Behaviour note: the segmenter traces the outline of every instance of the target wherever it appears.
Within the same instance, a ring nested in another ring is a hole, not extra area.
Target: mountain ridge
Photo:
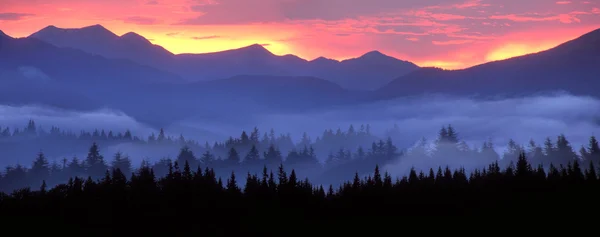
[[[501,94],[510,95],[519,95],[553,91],[564,91],[575,94],[584,95],[600,96],[600,92],[595,89],[600,87],[600,80],[595,76],[600,74],[600,28],[550,49],[539,52],[486,63],[464,69],[454,70],[446,70],[426,68],[422,68],[395,79],[391,82],[379,88],[376,92],[378,99],[386,99],[404,96],[410,96],[419,94],[438,93],[460,95],[497,95]]]
[[[190,81],[202,81],[228,78],[236,75],[253,74],[269,74],[283,76],[313,76],[326,79],[339,84],[348,89],[369,90],[381,86],[395,78],[418,68],[418,66],[413,63],[391,57],[377,51],[368,52],[357,58],[342,61],[332,60],[307,60],[292,54],[282,55],[275,55],[260,44],[252,44],[244,47],[217,52],[194,54],[187,53],[181,54],[174,54],[160,46],[150,43],[145,37],[133,32],[118,36],[113,33],[112,39],[108,39],[105,26],[97,25],[80,28],[61,29],[54,26],[45,28],[29,36],[42,40],[57,46],[74,48],[111,58],[123,58],[177,74]],[[98,37],[79,36],[73,32],[85,35],[86,33],[104,35],[105,40],[89,40],[89,38],[101,38]],[[122,39],[134,39],[139,42],[133,46]]]

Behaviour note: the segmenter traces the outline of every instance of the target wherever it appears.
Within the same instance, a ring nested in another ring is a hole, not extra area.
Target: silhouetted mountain
[[[140,63],[177,74],[190,81],[204,81],[227,78],[238,75],[310,76],[322,78],[338,83],[345,88],[361,90],[378,88],[395,78],[418,68],[416,65],[384,55],[376,51],[366,54],[359,58],[342,61],[329,60],[325,62],[321,60],[308,61],[293,55],[278,56],[271,53],[261,45],[256,44],[241,48],[213,53],[173,55],[162,47],[151,44],[147,39],[134,33],[128,33],[120,37],[107,30],[103,26],[96,25],[79,29],[61,29],[51,26],[29,36],[40,39],[60,47],[70,47],[111,58],[125,58]]]
[[[385,55],[378,51],[373,51],[356,58],[350,59],[339,62],[322,58],[311,61],[311,67],[309,67],[312,74],[329,79],[341,85],[346,88],[355,89],[366,89],[373,90],[390,82],[399,75],[403,75],[419,68],[418,66],[410,62],[404,61]]]
[[[126,59],[109,59],[79,50],[67,48],[60,48],[34,38],[15,39],[7,37],[0,40],[0,69],[10,72],[7,77],[15,78],[24,73],[29,74],[27,83],[46,83],[61,92],[50,90],[43,92],[51,95],[36,97],[37,92],[19,102],[19,97],[14,97],[6,103],[35,103],[70,108],[87,108],[96,108],[98,104],[123,111],[145,122],[159,124],[199,114],[206,114],[205,111],[227,115],[238,114],[242,111],[254,112],[269,110],[294,110],[319,108],[339,103],[354,96],[336,84],[325,80],[311,77],[272,76],[262,75],[260,69],[254,70],[254,76],[235,76],[231,78],[213,81],[191,83],[180,83],[178,76],[147,66],[143,66]],[[240,49],[210,54],[181,55],[174,61],[194,62],[198,63],[195,68],[201,70],[220,67],[225,71],[232,63],[240,68],[253,70],[254,62],[271,64],[275,65],[280,62],[303,62],[295,56],[275,56],[258,44]],[[122,42],[142,42],[144,37],[130,33],[117,38]],[[99,37],[112,38],[100,26],[84,28]],[[46,99],[57,93],[56,103]],[[78,93],[84,94],[86,98],[79,99],[74,95]],[[271,72],[281,67],[273,66]],[[18,87],[26,91],[28,87]],[[13,92],[19,94],[20,89]]]
[[[380,98],[386,98],[427,93],[440,93],[460,95],[517,95],[558,91],[564,91],[576,94],[600,96],[598,75],[600,75],[600,28],[573,40],[546,51],[488,63],[461,70],[421,69],[399,78],[378,90],[376,95]]]
[[[170,67],[172,71],[176,72],[193,81],[203,81],[227,78],[238,75],[266,75],[287,76],[294,75],[294,71],[306,61],[299,58],[294,59],[287,56],[278,56],[273,54],[262,46],[257,44],[246,47],[214,53],[192,54],[183,54],[177,55],[175,60]]]
[[[116,99],[106,95],[112,91],[125,90],[129,88],[136,88],[143,84],[164,82],[173,83],[181,80],[178,76],[149,67],[140,65],[131,61],[122,59],[107,59],[101,56],[95,56],[80,50],[60,48],[33,38],[22,38],[16,39],[8,37],[0,37],[0,70],[3,70],[8,78],[18,78],[20,74],[25,75],[20,79],[27,78],[38,80],[28,84],[40,83],[39,79],[48,83],[43,87],[50,88],[58,88],[65,93],[69,91],[78,91],[86,95],[89,99],[104,102],[108,99]],[[92,31],[99,37],[108,36],[98,27],[85,28]],[[40,96],[37,100],[32,98],[25,101],[32,103],[36,102],[47,104],[45,99]],[[25,92],[27,87],[16,87],[14,93],[20,93],[21,89]],[[2,86],[6,86],[9,81],[3,80]],[[75,100],[80,103],[85,100]],[[13,104],[19,102],[12,100]]]
[[[153,66],[168,63],[169,58],[174,55],[160,46],[152,44],[149,40],[135,33],[131,32],[125,34],[120,37],[100,25],[94,25],[78,29],[64,29],[53,26],[49,26],[33,34],[28,37],[39,39],[59,47],[65,47],[77,49],[110,58],[118,58],[129,59],[142,64]]]
[[[337,60],[326,58],[321,56],[309,62],[322,65],[329,63],[330,65],[334,65],[340,62]]]

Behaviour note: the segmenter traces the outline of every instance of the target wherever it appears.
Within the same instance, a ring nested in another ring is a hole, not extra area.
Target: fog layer
[[[322,134],[325,129],[346,129],[352,124],[357,127],[362,124],[369,124],[373,134],[382,138],[391,137],[396,145],[401,149],[409,148],[420,138],[425,137],[430,141],[435,140],[439,129],[444,125],[451,124],[458,132],[459,138],[466,141],[469,145],[478,147],[489,138],[493,141],[497,150],[501,154],[509,139],[514,139],[517,143],[524,144],[533,139],[540,144],[547,137],[555,138],[559,134],[565,134],[575,149],[586,143],[589,137],[600,130],[598,123],[600,116],[600,100],[590,97],[575,96],[564,94],[505,99],[485,100],[439,96],[417,97],[335,108],[304,113],[243,114],[226,118],[220,117],[189,118],[181,121],[173,121],[165,129],[167,134],[176,137],[182,134],[188,139],[204,142],[222,141],[231,136],[238,137],[242,130],[250,131],[255,125],[263,133],[272,128],[278,133],[290,133],[295,141],[299,140],[303,132],[307,132],[313,140]],[[0,126],[21,128],[30,118],[45,129],[54,126],[73,131],[100,129],[119,131],[131,130],[134,135],[144,136],[159,132],[159,128],[148,126],[123,113],[109,109],[87,112],[68,111],[36,106],[17,106],[0,105]],[[135,161],[146,157],[156,161],[167,153],[155,157],[140,151],[127,150],[129,146],[124,144],[107,150],[107,155],[116,150],[127,152]],[[86,151],[65,151],[65,155],[84,154]],[[171,158],[177,155],[177,150],[172,150]],[[32,157],[38,150],[32,146]],[[397,130],[391,129],[397,124]]]

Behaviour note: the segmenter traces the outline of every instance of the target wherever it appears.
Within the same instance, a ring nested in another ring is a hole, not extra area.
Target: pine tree
[[[40,193],[45,194],[47,191],[47,185],[45,180],[42,180],[42,183],[40,189]]]
[[[163,128],[161,128],[158,136],[157,139],[158,142],[162,142],[165,141],[166,137],[165,133]]]
[[[380,173],[379,166],[380,165],[376,165],[373,178],[375,184],[377,188],[378,188],[382,187],[383,183],[383,181]]]
[[[590,160],[588,169],[586,169],[586,173],[585,175],[586,180],[590,181],[591,182],[596,182],[598,179],[598,177],[595,166],[593,161],[591,161]]]
[[[37,183],[38,181],[48,179],[50,175],[49,164],[49,163],[45,156],[43,152],[39,152],[36,158],[33,162],[30,172]]]
[[[567,138],[562,134],[558,136],[556,146],[556,154],[560,160],[561,163],[565,164],[574,160],[578,159],[577,155],[573,150],[571,146],[569,140],[568,142]]]
[[[198,162],[197,163],[197,158],[196,158],[194,153],[190,148],[189,146],[185,145],[181,148],[176,160],[178,163],[183,164],[186,162],[189,162],[192,167],[196,166]]]
[[[226,160],[226,164],[231,167],[234,167],[239,165],[241,161],[240,162],[240,157],[237,151],[233,146],[229,151],[228,154],[228,156]]]
[[[30,135],[35,135],[37,134],[36,129],[37,129],[35,124],[34,120],[29,120],[28,124],[25,130],[26,133]]]
[[[278,169],[278,172],[279,186],[283,186],[287,185],[288,181],[287,177],[287,173],[286,173],[282,164],[281,164]]]
[[[257,146],[252,146],[252,147],[248,153],[246,155],[244,161],[245,164],[253,166],[254,165],[258,165],[260,161],[260,156],[257,148],[255,147]]]
[[[249,144],[250,139],[249,138],[246,132],[244,131],[243,131],[240,137],[241,143],[244,144],[244,145]]]
[[[227,185],[226,189],[229,193],[233,194],[237,194],[236,195],[240,193],[240,190],[237,184],[236,178],[234,172],[232,172],[230,177],[227,181]]]
[[[452,144],[457,144],[459,142],[458,135],[454,129],[451,125],[448,125],[447,130],[447,142],[451,143]]]
[[[294,169],[292,169],[292,170],[289,177],[288,182],[289,187],[293,190],[294,189],[297,187],[298,183],[297,177]]]
[[[521,152],[519,155],[516,165],[516,169],[515,174],[517,177],[525,178],[529,178],[532,174],[532,168],[530,164],[528,162],[524,152]]]
[[[214,165],[215,161],[214,155],[209,151],[208,150],[202,155],[201,160],[202,164],[206,167],[212,167]]]
[[[598,142],[595,136],[591,136],[593,137],[590,137],[588,148],[589,155],[589,159],[597,163],[599,163],[600,161],[600,147]]]
[[[283,159],[281,153],[278,149],[276,149],[274,145],[270,145],[267,151],[268,152],[264,152],[264,156],[266,164],[275,165],[279,164],[283,162]]]
[[[98,146],[94,141],[88,152],[88,154],[85,161],[86,169],[89,175],[93,177],[93,178],[97,178],[102,177],[103,174],[107,171],[108,171],[108,167],[105,162],[103,156],[100,154]]]
[[[120,152],[115,153],[115,154],[111,163],[112,168],[114,169],[118,169],[123,173],[129,175],[132,173],[132,165],[131,161],[128,156],[124,155]]]
[[[250,141],[254,144],[258,144],[259,142],[259,131],[257,127],[254,127],[253,131],[251,133],[250,137]]]
[[[544,154],[548,157],[553,157],[556,150],[556,149],[552,141],[548,136],[545,140],[544,145]]]

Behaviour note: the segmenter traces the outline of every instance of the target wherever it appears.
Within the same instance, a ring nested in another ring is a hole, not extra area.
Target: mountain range
[[[220,114],[230,116],[245,112],[280,111],[322,108],[425,94],[446,94],[464,96],[518,96],[557,91],[600,97],[600,33],[599,29],[545,51],[504,60],[491,62],[461,70],[446,70],[435,68],[420,68],[414,64],[387,56],[375,50],[354,59],[338,61],[322,57],[309,61],[293,55],[276,56],[258,44],[238,49],[202,54],[174,54],[135,33],[129,33],[119,36],[98,25],[76,29],[61,29],[51,25],[25,38],[13,38],[0,31],[0,104],[46,104],[58,107],[94,109],[104,107],[119,109],[141,120],[158,124],[200,114]]]
[[[176,55],[157,45],[153,45],[149,40],[137,34],[132,32],[119,36],[100,25],[95,25],[77,29],[63,29],[53,26],[49,26],[29,36],[49,43],[59,47],[78,49],[109,58],[117,58],[128,59],[140,64],[154,67],[161,70],[177,74],[188,81],[204,81],[227,78],[240,75],[308,76],[326,79],[334,82],[347,89],[354,90],[372,90],[389,83],[392,79],[406,74],[419,68],[415,64],[388,56],[376,51],[369,52],[357,58],[339,61],[323,58],[309,61],[293,55],[278,56],[273,54],[262,46],[257,44],[237,49],[213,53],[195,54],[182,54]]]

